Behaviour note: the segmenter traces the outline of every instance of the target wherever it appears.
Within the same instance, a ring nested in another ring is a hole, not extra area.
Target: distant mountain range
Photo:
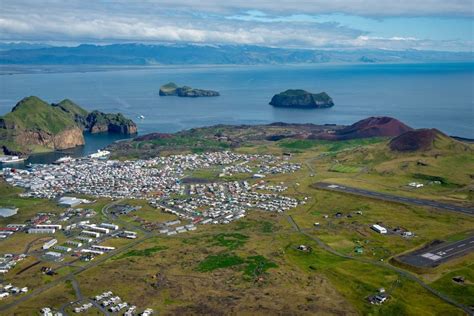
[[[277,48],[243,45],[193,45],[189,44],[181,45],[176,44],[172,45],[162,44],[158,45],[130,44],[95,45],[85,44],[74,47],[36,47],[26,44],[15,44],[16,46],[7,47],[13,44],[0,44],[0,64],[34,65],[166,65],[189,64],[286,64],[309,63],[360,63],[433,62],[469,62],[474,61],[474,52],[450,52],[409,50],[401,51],[375,50],[343,50],[339,51]]]
[[[0,51],[10,50],[15,49],[32,49],[45,48],[52,47],[51,45],[38,43],[15,42],[9,43],[1,43],[0,41]]]

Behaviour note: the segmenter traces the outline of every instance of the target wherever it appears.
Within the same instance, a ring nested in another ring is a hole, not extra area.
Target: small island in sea
[[[273,97],[269,104],[276,107],[301,108],[328,108],[334,106],[334,103],[331,97],[325,92],[315,94],[301,89],[289,89],[285,91],[275,95]]]
[[[211,97],[220,96],[219,92],[211,90],[196,89],[188,86],[184,86],[180,87],[174,83],[170,82],[160,87],[159,94],[161,96],[167,96],[190,97]]]

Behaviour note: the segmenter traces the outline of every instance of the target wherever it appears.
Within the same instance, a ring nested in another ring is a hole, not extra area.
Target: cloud
[[[94,10],[106,8],[110,12],[127,11],[133,14],[142,12],[156,13],[164,9],[169,10],[182,10],[212,12],[222,12],[226,13],[238,11],[253,10],[262,12],[283,13],[287,14],[296,13],[318,14],[337,13],[343,13],[352,15],[367,16],[464,16],[470,17],[474,16],[472,0],[398,0],[394,1],[376,0],[291,0],[284,1],[264,0],[199,0],[145,0],[137,1],[121,0],[107,1],[85,0],[70,0],[66,1],[54,0],[2,0],[2,6],[12,6],[43,10],[47,10],[52,7],[57,8],[81,10],[90,8]]]
[[[90,40],[151,41],[185,42],[204,43],[222,43],[288,46],[313,46],[317,47],[326,45],[332,41],[350,39],[363,33],[328,23],[305,25],[301,24],[297,27],[280,23],[271,26],[259,23],[246,23],[246,25],[238,25],[234,23],[207,20],[205,24],[198,21],[189,21],[182,23],[177,23],[171,20],[150,21],[146,22],[133,18],[119,18],[115,19],[106,17],[89,19],[82,19],[74,17],[62,17],[58,19],[44,21],[42,17],[31,15],[20,20],[16,19],[0,18],[0,30],[7,39],[11,35],[11,39],[21,37],[28,40],[31,36],[45,40],[54,40],[60,37]]]
[[[396,34],[387,37],[373,36],[368,30],[362,30],[335,22],[314,20],[310,14],[329,13],[339,12],[349,14],[381,17],[392,15],[452,15],[467,16],[472,15],[472,10],[468,10],[470,1],[441,1],[435,0],[413,1],[402,0],[394,1],[366,0],[341,1],[299,0],[279,2],[263,0],[247,1],[228,0],[224,1],[194,0],[102,1],[70,0],[66,1],[52,0],[35,1],[21,0],[1,0],[0,21],[0,40],[10,41],[87,42],[182,42],[220,44],[248,44],[283,47],[322,48],[350,48],[429,49],[470,50],[471,42],[451,40],[447,41],[437,41],[420,39],[415,37]]]

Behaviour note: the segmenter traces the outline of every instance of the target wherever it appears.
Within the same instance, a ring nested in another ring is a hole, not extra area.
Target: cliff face
[[[52,150],[59,150],[71,148],[85,144],[85,143],[82,131],[79,127],[75,127],[62,131],[56,135],[41,131],[20,131],[14,138],[15,143],[19,146],[25,148],[31,148],[36,146],[40,146]]]
[[[298,89],[294,90],[290,89],[275,95],[273,97],[269,104],[278,107],[303,108],[328,108],[334,106],[334,103],[332,99],[327,93],[323,92],[316,94],[311,93],[304,90],[300,90]]]
[[[49,104],[36,97],[28,97],[23,99],[14,106],[11,112],[0,118],[0,147],[5,153],[28,154],[35,151],[56,150],[66,149],[84,145],[83,131],[98,132],[107,132],[127,134],[133,134],[137,132],[137,128],[134,122],[126,118],[121,114],[107,114],[97,111],[90,113],[73,102],[66,99],[57,104]]]
[[[127,134],[137,134],[137,127],[135,123],[131,120],[126,118],[120,113],[116,114],[108,114],[98,111],[93,111],[87,115],[85,121],[86,123],[85,130],[94,133],[108,132],[112,133]]]
[[[179,87],[174,83],[171,82],[160,87],[159,94],[161,96],[167,96],[190,97],[209,97],[220,96],[219,92],[211,90],[195,89],[188,86]]]
[[[217,96],[221,95],[216,91],[199,89],[194,89],[190,87],[185,86],[177,89],[176,88],[176,92],[177,96],[182,97],[211,97]]]
[[[78,127],[74,127],[76,128],[69,129],[62,132],[58,134],[53,137],[54,148],[59,150],[71,148],[78,146],[84,145],[86,143],[85,142],[82,130]]]

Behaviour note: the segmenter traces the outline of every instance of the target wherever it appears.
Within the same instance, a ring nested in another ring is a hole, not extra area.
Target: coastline
[[[359,66],[365,66],[369,67],[374,66],[407,65],[448,65],[471,64],[474,68],[474,60],[470,61],[428,61],[376,62],[372,63],[364,62],[332,62],[310,63],[289,63],[269,64],[265,63],[257,64],[171,64],[125,65],[106,65],[84,64],[77,65],[47,64],[27,64],[23,65],[17,64],[0,64],[0,76],[36,74],[83,73],[108,72],[134,70],[157,70],[164,69],[168,70],[188,68],[189,69],[205,69],[209,68],[224,69],[242,69],[252,67],[263,69],[269,67],[273,68],[277,67],[284,68],[299,68],[310,67],[319,68],[336,67]]]
[[[138,133],[124,138],[123,135],[110,134],[106,133],[98,133],[94,134],[90,133],[83,133],[87,143],[81,146],[77,146],[73,148],[62,150],[54,150],[46,152],[31,153],[25,161],[18,163],[9,164],[9,166],[20,168],[24,167],[30,163],[34,164],[39,163],[44,163],[48,164],[53,162],[62,157],[67,156],[78,158],[84,157],[90,154],[106,148],[113,144],[125,142],[140,136],[145,136],[150,134],[161,133],[157,131],[149,133]],[[243,129],[261,126],[292,125],[297,125],[306,126],[310,125],[340,129],[350,125],[345,125],[330,123],[321,124],[305,123],[274,122],[267,124],[229,124],[219,124],[203,126],[197,128],[215,128],[222,127]],[[460,142],[470,143],[474,143],[474,139],[452,135],[448,136]],[[188,129],[184,129],[170,134],[173,135],[191,130],[192,128]],[[329,140],[332,142],[337,142],[341,140]]]

